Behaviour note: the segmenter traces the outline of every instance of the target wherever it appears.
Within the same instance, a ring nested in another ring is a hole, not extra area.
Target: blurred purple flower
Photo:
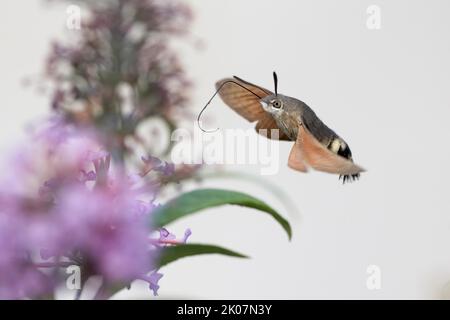
[[[160,287],[158,284],[160,279],[163,277],[163,274],[156,272],[154,272],[150,274],[149,279],[149,284],[150,290],[152,290],[154,295],[157,296],[158,294],[158,292],[157,292]]]
[[[164,241],[171,240],[169,241],[176,239],[176,236],[168,231],[166,228],[162,228],[159,230],[160,234],[159,241]]]
[[[159,280],[163,277],[163,274],[159,273],[156,270],[149,275],[144,275],[139,278],[139,279],[144,281],[148,283],[149,285],[150,290],[152,290],[154,295],[157,296],[158,294],[158,289],[160,288],[159,284]]]
[[[20,145],[5,161],[0,184],[0,298],[19,298],[40,296],[52,290],[60,279],[47,269],[76,264],[82,268],[84,276],[99,275],[107,282],[129,282],[135,279],[145,279],[156,296],[162,274],[154,270],[155,250],[164,246],[185,243],[192,232],[188,229],[180,240],[164,228],[159,239],[149,237],[157,231],[149,229],[152,211],[159,205],[153,202],[160,189],[170,183],[193,177],[200,167],[194,166],[176,166],[152,156],[145,157],[134,175],[127,173],[125,167],[129,160],[134,160],[136,148],[144,147],[144,153],[155,149],[152,143],[160,140],[158,136],[151,138],[148,145],[139,135],[137,130],[151,118],[160,118],[169,126],[168,135],[182,118],[193,116],[186,110],[190,85],[176,52],[169,44],[172,36],[186,33],[191,14],[189,7],[178,1],[136,0],[75,0],[86,8],[89,14],[83,17],[82,27],[75,42],[66,44],[54,43],[46,65],[46,75],[53,85],[51,107],[56,115],[37,131],[30,140]],[[170,151],[170,144],[164,154]]]
[[[92,171],[87,172],[84,170],[82,170],[80,171],[81,175],[81,179],[80,177],[81,182],[94,181],[97,179],[97,176],[95,172],[91,170]]]
[[[187,34],[192,16],[189,6],[178,0],[117,0],[113,1],[91,0],[74,0],[90,13],[83,16],[81,29],[77,33],[77,40],[70,43],[57,42],[53,44],[46,65],[45,75],[52,84],[52,110],[62,115],[70,122],[80,127],[96,127],[104,134],[108,150],[116,161],[124,161],[127,156],[134,156],[134,152],[141,149],[152,150],[162,139],[152,139],[145,141],[138,134],[138,128],[145,125],[147,119],[158,118],[166,123],[169,129],[168,137],[179,121],[192,115],[186,108],[189,97],[190,82],[186,74],[176,51],[171,44],[171,38]],[[68,0],[53,0],[53,2],[72,3]],[[123,95],[123,88],[127,88],[128,94]],[[170,172],[169,166],[163,173]]]
[[[160,235],[158,240],[159,244],[172,245],[174,245],[186,243],[192,232],[190,229],[186,229],[184,236],[179,240],[176,239],[176,235],[171,233],[170,231],[165,228],[160,228],[159,231]]]
[[[182,240],[183,243],[186,243],[188,239],[192,234],[192,233],[191,229],[186,229],[184,236]]]
[[[175,167],[173,163],[169,163],[165,162],[164,166],[160,167],[155,170],[157,170],[164,174],[164,175],[169,176],[175,173]]]
[[[27,231],[21,217],[11,214],[4,213],[3,208],[0,217],[0,299],[16,299],[28,296],[37,296],[48,291],[51,287],[51,280],[45,275],[34,268],[29,256],[29,242],[33,239],[27,238],[31,235]]]
[[[153,170],[154,171],[159,172],[166,176],[174,175],[175,171],[175,166],[173,163],[169,163],[165,161],[163,161],[156,157],[151,156],[147,156],[145,157],[141,157],[141,160],[144,162],[145,166],[145,172]]]
[[[158,167],[162,165],[162,161],[159,158],[149,155],[147,156],[142,156],[141,159],[144,163],[145,164],[154,168]]]
[[[61,238],[58,242],[57,246],[61,254],[68,252],[72,249],[82,252],[84,261],[93,267],[95,273],[100,274],[112,281],[121,280],[131,280],[151,269],[151,254],[148,247],[148,232],[145,220],[149,218],[133,214],[133,209],[137,196],[125,188],[118,190],[112,190],[108,188],[89,190],[83,187],[75,186],[63,191],[58,204],[55,209],[59,215],[57,224],[62,231]]]
[[[34,297],[49,292],[57,280],[43,272],[42,268],[60,267],[59,263],[80,265],[87,275],[101,275],[107,283],[127,282],[141,278],[154,269],[155,249],[165,242],[162,238],[149,242],[152,231],[149,227],[151,220],[151,213],[156,206],[151,199],[142,199],[155,184],[150,182],[149,188],[136,188],[137,184],[148,183],[140,176],[127,176],[123,168],[117,167],[112,170],[109,153],[105,152],[102,145],[93,132],[82,132],[58,123],[51,132],[45,129],[32,138],[32,143],[24,143],[6,161],[0,183],[0,298],[15,298]],[[162,274],[154,272],[148,278],[151,290],[156,293],[159,287],[158,282]],[[35,253],[40,253],[41,259],[50,261],[44,263],[35,257]],[[187,233],[181,242],[187,241]]]

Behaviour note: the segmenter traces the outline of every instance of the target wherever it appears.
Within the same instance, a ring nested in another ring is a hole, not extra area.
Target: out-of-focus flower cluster
[[[83,281],[94,275],[102,276],[103,284],[129,283],[137,278],[149,282],[150,289],[157,293],[158,281],[162,275],[154,269],[159,247],[180,243],[165,229],[159,230],[160,236],[156,237],[154,233],[159,231],[151,229],[152,211],[158,187],[150,173],[157,175],[169,175],[173,172],[171,164],[158,161],[154,158],[146,158],[154,167],[138,174],[128,175],[121,166],[113,167],[109,154],[104,148],[103,142],[94,131],[80,130],[56,118],[35,134],[28,141],[16,147],[4,160],[0,186],[0,298],[34,298],[48,294],[65,279],[59,271],[61,267],[76,265],[80,267]],[[190,234],[189,229],[181,242],[185,242]]]
[[[186,34],[191,17],[190,7],[173,0],[160,1],[156,0],[79,0],[70,2],[83,7],[81,29],[73,33],[77,39],[68,44],[58,42],[53,44],[51,53],[47,61],[46,74],[53,84],[52,108],[65,116],[67,120],[80,126],[94,126],[105,134],[107,146],[115,160],[121,161],[136,154],[136,148],[142,153],[156,154],[156,149],[170,151],[170,145],[160,146],[161,141],[169,141],[170,134],[176,127],[179,120],[191,116],[186,107],[190,85],[177,55],[169,44],[173,36]],[[148,124],[148,119],[158,119],[163,121],[168,129],[166,137],[160,137],[164,133],[158,127],[154,128],[154,136],[139,134],[139,128]],[[65,0],[53,0],[53,2],[68,2]]]

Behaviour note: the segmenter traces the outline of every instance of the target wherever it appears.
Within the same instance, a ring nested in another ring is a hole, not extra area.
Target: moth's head
[[[283,96],[278,94],[278,78],[276,72],[273,72],[274,85],[275,93],[265,97],[260,100],[260,103],[263,109],[267,112],[275,116],[282,114],[284,111],[285,100]]]
[[[275,95],[276,94],[272,94],[260,100],[260,103],[263,109],[267,112],[274,115],[278,115],[284,112],[285,110],[285,106],[286,102],[283,96],[279,94]]]

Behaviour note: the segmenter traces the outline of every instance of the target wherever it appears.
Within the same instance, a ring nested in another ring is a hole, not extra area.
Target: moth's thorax
[[[301,122],[301,116],[304,109],[305,104],[301,101],[297,99],[286,96],[280,95],[280,99],[283,103],[283,106],[281,112],[273,114],[272,115],[277,123],[278,127],[290,138],[288,139],[295,141],[297,138],[299,126]]]
[[[279,94],[277,95],[272,95],[268,96],[261,100],[261,104],[263,108],[266,112],[270,113],[275,120],[278,126],[289,138],[291,140],[295,141],[297,138],[299,127],[302,121],[303,114],[314,114],[314,112],[303,102],[295,98]],[[273,108],[273,102],[277,100],[282,102],[281,108]]]
[[[281,112],[278,116],[274,116],[276,122],[279,128],[288,136],[290,140],[294,141],[297,139],[298,131],[300,120],[300,118],[295,115],[290,114],[286,112]]]

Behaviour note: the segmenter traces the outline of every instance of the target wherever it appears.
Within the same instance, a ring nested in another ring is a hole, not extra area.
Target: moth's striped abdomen
[[[329,150],[349,160],[353,161],[352,156],[351,150],[350,149],[346,142],[339,138],[335,138],[331,140],[331,141],[327,146]],[[359,174],[347,175],[340,175],[339,179],[343,179],[343,183],[347,182],[348,181],[353,181],[357,179],[359,179],[360,174],[358,173]]]

